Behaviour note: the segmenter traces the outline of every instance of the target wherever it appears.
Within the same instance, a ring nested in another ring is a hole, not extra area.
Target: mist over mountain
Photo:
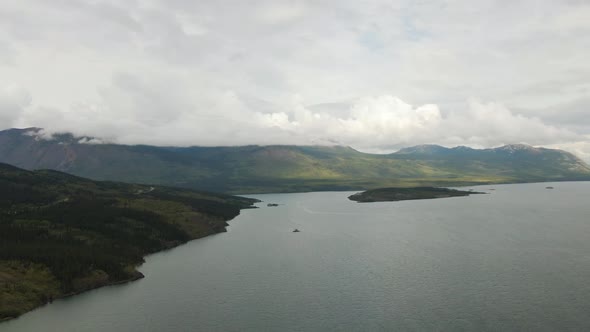
[[[146,255],[224,230],[243,208],[257,207],[241,215],[229,233],[145,261],[147,281],[136,287],[111,289],[15,320],[14,331],[225,330],[404,330],[590,331],[589,222],[590,165],[590,0],[537,1],[463,0],[350,0],[328,1],[294,0],[58,0],[0,1],[0,331],[4,319],[12,318],[57,298],[141,277],[138,266]],[[347,198],[370,204],[353,204]]]
[[[161,147],[145,145],[127,145],[100,143],[100,139],[89,137],[78,137],[66,133],[49,137],[41,136],[42,131],[36,128],[4,130],[0,132],[0,161],[27,169],[53,169],[98,180],[113,180],[137,183],[159,184],[222,192],[242,193],[323,190],[364,189],[381,186],[448,185],[543,181],[590,180],[590,167],[575,155],[561,150],[534,147],[521,144],[506,145],[498,148],[476,149],[462,146],[451,148],[434,145],[422,145],[405,148],[390,154],[372,154],[360,152],[349,147],[337,146],[295,146],[289,145],[214,147]]]
[[[415,144],[438,143],[447,146],[493,147],[511,143],[521,143],[565,149],[590,162],[589,63],[590,7],[587,1],[542,1],[524,0],[507,4],[501,1],[389,1],[381,0],[324,2],[260,0],[255,2],[164,0],[137,1],[83,0],[75,1],[4,1],[0,7],[0,129],[37,126],[51,130],[111,139],[120,144],[231,146],[280,144],[289,145],[339,144],[365,151],[392,151]]]

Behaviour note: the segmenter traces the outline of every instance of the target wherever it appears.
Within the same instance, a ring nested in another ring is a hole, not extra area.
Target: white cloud
[[[173,84],[145,84],[131,77],[125,77],[122,84],[116,84],[103,93],[103,101],[99,104],[78,104],[66,110],[43,108],[30,108],[21,115],[20,122],[23,126],[41,126],[47,129],[47,133],[69,131],[81,136],[90,136],[128,144],[183,145],[305,144],[336,144],[349,145],[362,150],[392,151],[412,144],[435,143],[446,145],[468,145],[476,147],[493,146],[510,143],[526,143],[536,145],[564,143],[581,140],[583,136],[562,128],[549,125],[536,118],[515,114],[503,105],[496,103],[484,103],[474,100],[466,101],[461,109],[444,111],[434,104],[414,106],[390,95],[359,98],[349,104],[335,108],[318,106],[306,107],[299,96],[293,96],[286,105],[266,104],[266,111],[260,111],[257,105],[231,91],[218,94],[208,93],[203,97],[179,89],[173,94],[176,98],[168,99],[172,94],[161,92],[160,88],[174,88]],[[170,112],[159,112],[164,107]]]
[[[292,1],[285,3],[277,2],[266,5],[261,7],[258,11],[257,17],[264,23],[271,24],[276,24],[288,22],[295,20],[299,18],[306,14],[305,5],[301,2]]]
[[[4,86],[0,85],[0,127],[5,128],[11,128],[22,115],[26,107],[30,105],[31,101],[31,97],[27,91],[15,85],[12,84]]]
[[[245,2],[235,1],[144,0],[128,1],[87,0],[53,2],[35,0],[0,3],[0,81],[17,83],[26,90],[0,92],[0,126],[42,126],[54,131],[68,131],[130,143],[206,145],[297,143],[341,143],[368,150],[388,150],[419,143],[483,146],[520,142],[542,145],[584,146],[590,131],[590,117],[584,117],[590,97],[590,19],[590,5],[583,1],[472,1],[464,0],[419,2],[410,0],[326,1],[259,0]],[[330,103],[332,107],[316,105]]]
[[[586,135],[581,141],[570,142],[558,144],[552,144],[547,147],[553,148],[562,149],[570,152],[574,154],[585,161],[585,162],[590,164],[590,135]]]

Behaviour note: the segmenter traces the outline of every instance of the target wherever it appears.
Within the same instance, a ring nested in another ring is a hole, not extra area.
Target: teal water
[[[52,303],[12,321],[0,324],[0,331],[376,331],[590,331],[590,182],[567,183],[507,185],[473,187],[490,194],[446,199],[362,204],[349,201],[345,192],[255,195],[264,202],[259,209],[247,210],[231,222],[228,232],[197,240],[168,251],[148,256],[141,270],[147,278],[128,284],[104,288]],[[266,207],[267,202],[282,204],[277,207]],[[291,233],[296,227],[301,233]]]

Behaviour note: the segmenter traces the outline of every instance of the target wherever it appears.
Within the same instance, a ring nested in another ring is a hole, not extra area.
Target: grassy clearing
[[[12,261],[0,260],[0,320],[17,316],[24,312],[31,310],[41,305],[49,302],[61,295],[60,284],[56,278],[51,272],[47,266],[23,261]]]

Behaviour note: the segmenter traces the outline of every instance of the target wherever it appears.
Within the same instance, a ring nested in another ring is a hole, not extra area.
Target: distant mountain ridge
[[[450,186],[493,183],[578,180],[590,180],[590,167],[571,153],[560,150],[541,148],[520,144],[513,144],[491,149],[474,149],[463,146],[448,148],[437,145],[421,145],[402,149],[392,154],[382,155],[363,153],[349,147],[337,146],[291,146],[287,145],[219,147],[161,147],[145,145],[92,144],[97,140],[91,137],[76,137],[70,134],[57,135],[50,139],[44,139],[38,136],[39,128],[0,130],[0,161],[27,169],[53,169],[97,180],[112,180],[139,183],[167,185],[222,192],[239,193],[290,192],[320,190],[350,190],[367,189],[386,186]]]
[[[555,149],[551,149],[534,147],[526,144],[510,144],[495,148],[476,149],[465,146],[458,146],[449,148],[434,144],[425,144],[404,148],[403,148],[393,154],[428,154],[432,155],[439,154],[456,154],[460,153],[489,152],[499,153],[501,152],[516,153],[520,152],[537,153],[544,151],[557,150]],[[559,150],[565,153],[565,151]]]

